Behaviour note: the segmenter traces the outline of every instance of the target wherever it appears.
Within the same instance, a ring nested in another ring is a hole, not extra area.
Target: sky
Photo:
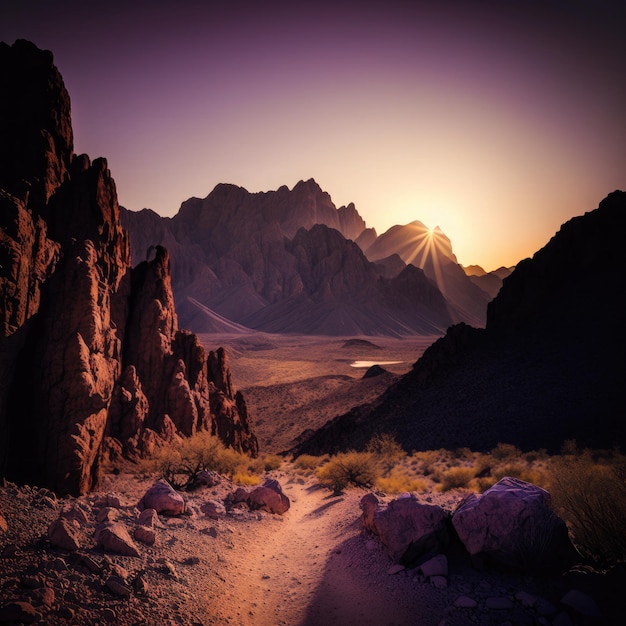
[[[314,178],[338,207],[353,202],[361,215],[380,234],[393,225],[418,220],[432,228],[438,225],[450,239],[460,264],[478,264],[487,270],[513,265],[542,247],[567,219],[593,209],[611,190],[626,189],[626,36],[626,4],[621,0],[457,0],[308,3],[236,0],[225,2],[188,1],[78,2],[66,0],[2,0],[0,7],[0,40],[10,44],[23,37],[52,52],[71,96],[75,152],[106,157],[116,182],[120,203],[132,211],[148,207],[165,216],[174,215],[187,197],[206,197],[218,183],[234,183],[256,193]]]

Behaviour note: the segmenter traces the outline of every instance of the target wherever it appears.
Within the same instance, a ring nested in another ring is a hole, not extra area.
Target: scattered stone
[[[93,558],[88,555],[81,555],[79,563],[87,568],[91,573],[98,574],[102,573],[102,568]]]
[[[94,506],[97,508],[108,507],[120,509],[122,505],[119,496],[116,494],[107,494],[100,497],[95,501]]]
[[[116,563],[111,563],[110,568],[111,573],[117,576],[125,582],[126,582],[129,576],[129,572],[125,568],[120,565]]]
[[[586,594],[576,589],[572,589],[565,594],[561,600],[561,604],[571,608],[579,614],[585,617],[592,618],[598,618],[602,617],[602,613],[593,598]]]
[[[118,508],[110,507],[107,506],[99,510],[96,516],[96,520],[98,523],[107,522],[111,522],[116,521],[118,518],[119,520],[120,512]]]
[[[60,618],[68,621],[69,622],[73,622],[75,615],[75,611],[69,607],[62,605],[59,609],[57,613]]]
[[[49,587],[41,587],[32,591],[32,597],[40,604],[50,607],[54,605],[56,597],[53,589]]]
[[[266,479],[262,486],[257,487],[249,494],[248,501],[251,510],[256,510],[260,509],[271,513],[283,515],[290,507],[290,500],[284,493],[278,481],[274,479]]]
[[[221,477],[215,472],[206,470],[202,470],[196,477],[196,482],[200,485],[207,487],[211,487],[217,485],[221,481]]]
[[[70,551],[75,551],[81,549],[81,537],[77,528],[68,520],[64,518],[58,518],[49,526],[47,535],[49,541],[53,546]]]
[[[1,513],[0,516],[0,532],[7,532],[8,530],[8,524],[5,518]]]
[[[43,562],[43,567],[48,570],[56,571],[61,572],[66,571],[69,569],[67,564],[65,560],[59,557],[58,557]]]
[[[552,622],[552,626],[576,626],[572,619],[566,611],[560,611],[555,617]]]
[[[515,594],[515,598],[525,607],[530,608],[534,607],[537,601],[536,597],[526,591],[520,590]]]
[[[138,515],[137,523],[142,526],[149,528],[153,528],[159,524],[158,514],[156,510],[152,508],[146,508]]]
[[[18,548],[14,543],[6,544],[0,553],[0,558],[4,559],[8,559],[13,558],[18,554]]]
[[[112,552],[128,556],[139,557],[139,552],[126,529],[122,524],[108,522],[97,526],[95,533],[95,540],[105,551]]]
[[[435,556],[422,564],[418,567],[424,575],[428,577],[437,576],[448,576],[448,561],[446,556],[441,554]]]
[[[515,606],[512,600],[506,597],[490,597],[486,599],[486,608],[494,610],[506,610],[511,609]]]
[[[461,596],[454,602],[454,606],[458,608],[474,608],[477,606],[477,602],[473,599],[467,596]]]
[[[439,589],[443,589],[447,588],[448,584],[447,577],[443,576],[436,575],[429,578],[430,582],[435,588]]]
[[[112,593],[117,596],[125,598],[129,598],[131,595],[131,590],[120,577],[116,575],[111,575],[107,580],[105,584],[106,588]]]
[[[178,574],[174,566],[169,560],[163,559],[162,565],[161,569],[163,573],[176,580],[179,578]]]
[[[212,519],[218,519],[221,517],[226,515],[226,507],[220,502],[216,500],[210,500],[201,505],[200,510],[208,517]]]
[[[151,546],[155,544],[156,538],[156,534],[155,529],[144,526],[136,526],[134,533],[134,538],[144,544]]]
[[[77,506],[73,506],[66,509],[64,509],[59,516],[70,521],[74,521],[78,522],[82,526],[89,524],[89,519],[86,512],[81,508]]]
[[[453,513],[452,522],[461,540],[471,555],[482,555],[508,566],[527,571],[553,567],[561,568],[571,563],[576,555],[568,536],[565,522],[555,514],[550,506],[550,497],[547,491],[535,485],[515,478],[505,477],[481,495],[471,494],[464,499]]]
[[[406,569],[404,565],[398,564],[396,564],[392,566],[387,571],[388,575],[394,575]]]
[[[112,623],[117,621],[117,613],[112,609],[108,607],[102,610],[101,615],[104,620]]]
[[[185,502],[183,496],[176,491],[166,480],[159,480],[145,493],[138,505],[141,511],[150,508],[154,509],[157,513],[171,516],[175,516],[183,514],[185,510]]]
[[[132,586],[136,593],[142,595],[147,595],[149,588],[149,586],[145,576],[145,572],[139,572],[132,582]]]
[[[36,610],[30,603],[22,601],[14,601],[6,604],[0,608],[0,622],[11,622],[19,624],[30,624],[39,621],[40,617]]]
[[[213,538],[217,538],[218,534],[217,530],[215,527],[211,526],[211,527],[203,529],[199,532],[202,534],[205,534]]]

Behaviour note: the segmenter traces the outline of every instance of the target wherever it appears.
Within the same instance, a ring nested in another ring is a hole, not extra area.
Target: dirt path
[[[254,536],[238,537],[226,558],[229,566],[223,570],[224,587],[218,594],[229,608],[228,615],[220,612],[215,623],[228,623],[250,626],[280,625],[289,626],[314,626],[325,624],[371,626],[413,624],[418,623],[425,626],[439,624],[443,610],[450,601],[445,592],[426,587],[419,591],[416,584],[406,575],[393,576],[387,573],[391,564],[377,542],[370,541],[361,533],[358,503],[363,492],[353,491],[337,497],[313,484],[302,484],[292,481],[283,488],[291,500],[291,508],[284,516],[265,520],[254,528]]]

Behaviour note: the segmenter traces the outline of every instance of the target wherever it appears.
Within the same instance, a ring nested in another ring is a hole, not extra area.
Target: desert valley
[[[626,286],[622,269],[626,214],[626,191],[612,191],[588,212],[564,223],[532,257],[491,272],[459,264],[448,236],[417,221],[378,233],[366,224],[354,204],[338,207],[314,179],[259,194],[224,182],[203,198],[188,198],[173,217],[122,208],[107,160],[74,153],[70,97],[51,53],[22,40],[0,44],[0,80],[6,89],[0,111],[0,624],[354,625],[433,625],[496,624],[558,626],[622,623],[626,582],[626,432],[623,400]]]

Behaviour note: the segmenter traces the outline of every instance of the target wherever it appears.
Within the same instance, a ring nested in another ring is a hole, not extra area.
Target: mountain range
[[[215,315],[241,326],[266,332],[332,335],[378,335],[443,334],[448,326],[461,321],[483,327],[490,294],[473,281],[458,263],[449,240],[439,229],[431,231],[419,222],[394,227],[379,237],[362,219],[353,204],[336,208],[329,195],[312,179],[297,183],[291,190],[284,186],[275,191],[252,193],[234,185],[220,183],[205,199],[191,198],[183,203],[174,218],[164,218],[147,209],[137,212],[122,210],[122,220],[129,233],[133,263],[144,259],[154,245],[162,245],[170,251],[172,262],[172,283],[180,322],[197,333],[215,330]]]
[[[376,432],[392,432],[407,450],[467,447],[478,450],[490,450],[500,442],[512,443],[526,450],[544,448],[556,452],[568,438],[584,446],[609,448],[626,445],[626,424],[624,420],[623,383],[625,374],[626,332],[623,316],[626,305],[626,283],[622,257],[623,241],[626,230],[626,192],[615,191],[602,201],[597,209],[568,221],[550,241],[531,258],[519,263],[488,307],[486,329],[477,329],[461,323],[448,329],[446,335],[431,345],[405,376],[371,404],[359,406],[327,423],[292,450],[297,454],[362,449]]]

